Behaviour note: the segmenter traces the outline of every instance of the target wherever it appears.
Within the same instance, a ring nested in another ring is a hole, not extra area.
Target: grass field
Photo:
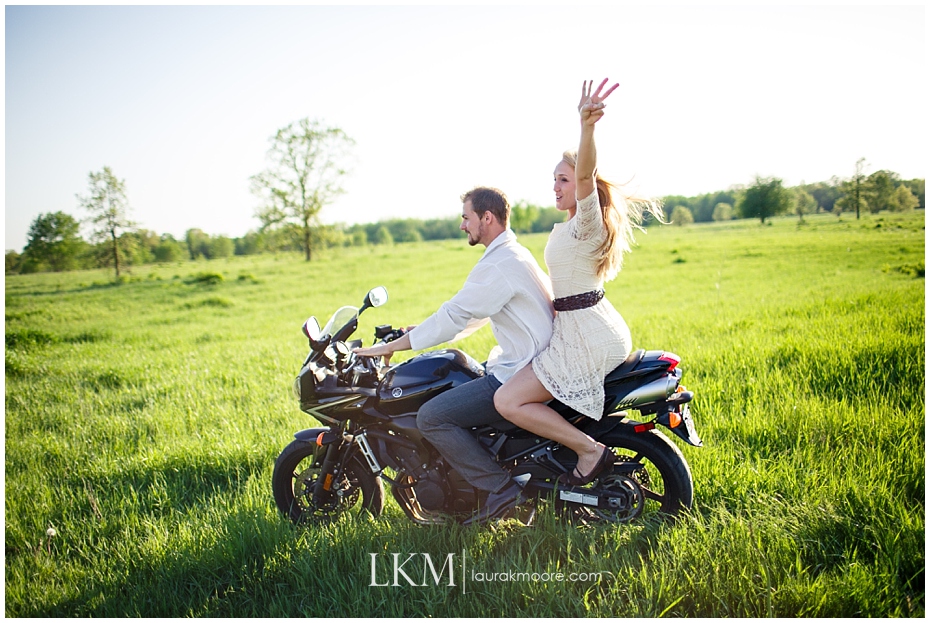
[[[274,459],[296,431],[315,424],[299,410],[290,387],[307,350],[299,325],[312,313],[323,320],[341,304],[358,304],[370,286],[386,285],[392,298],[385,307],[365,312],[358,335],[370,343],[373,325],[418,323],[457,290],[481,252],[461,240],[329,251],[309,265],[296,256],[268,256],[134,268],[131,279],[117,285],[102,271],[6,277],[5,309],[5,615],[10,616],[360,616],[577,617],[728,616],[925,616],[925,236],[923,211],[906,215],[814,216],[802,227],[792,218],[650,229],[606,293],[631,326],[636,346],[679,353],[704,448],[683,447],[695,479],[695,509],[677,523],[575,528],[544,512],[532,528],[509,520],[486,528],[416,527],[390,501],[382,518],[346,518],[326,527],[295,528],[276,511],[269,488]],[[387,582],[390,555],[428,554],[438,563],[451,554],[463,570],[454,585],[372,586],[372,560],[379,561],[377,585]],[[487,327],[458,346],[482,360],[493,343]],[[541,261],[546,235],[520,236]],[[530,576],[481,581],[511,572]],[[561,571],[575,581],[544,577]]]

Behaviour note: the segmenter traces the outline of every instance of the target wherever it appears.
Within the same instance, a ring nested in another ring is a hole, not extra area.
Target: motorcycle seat
[[[642,360],[646,351],[642,348],[631,353],[626,360],[606,376],[605,383],[617,381],[630,374]]]

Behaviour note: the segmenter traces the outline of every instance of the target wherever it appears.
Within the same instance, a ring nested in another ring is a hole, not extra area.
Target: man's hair
[[[509,220],[510,208],[506,195],[501,191],[495,188],[487,187],[477,187],[461,195],[461,200],[463,204],[470,200],[472,204],[472,208],[479,217],[483,217],[483,214],[490,211],[500,224],[507,226]]]

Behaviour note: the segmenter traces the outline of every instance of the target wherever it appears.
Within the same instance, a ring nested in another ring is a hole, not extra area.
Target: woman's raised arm
[[[593,81],[587,81],[583,83],[581,99],[578,106],[581,123],[581,135],[575,171],[576,183],[576,199],[582,199],[588,196],[594,191],[595,185],[596,161],[596,149],[594,141],[594,127],[596,123],[604,114],[605,100],[620,85],[616,83],[602,94],[602,90],[607,83],[606,77],[592,94]]]

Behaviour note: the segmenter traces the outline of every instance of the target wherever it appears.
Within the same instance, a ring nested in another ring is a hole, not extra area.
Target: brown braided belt
[[[553,301],[555,310],[560,312],[578,310],[592,307],[598,303],[603,298],[605,294],[603,290],[596,290],[562,298],[558,298]]]

